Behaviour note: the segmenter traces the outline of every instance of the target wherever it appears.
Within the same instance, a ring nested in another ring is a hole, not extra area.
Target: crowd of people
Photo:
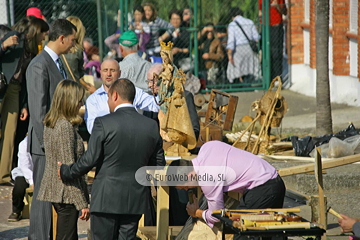
[[[135,171],[144,166],[165,166],[163,140],[160,135],[158,118],[160,86],[156,78],[166,75],[190,54],[189,49],[190,34],[183,26],[189,26],[191,11],[187,8],[182,11],[172,10],[169,14],[170,23],[158,17],[153,4],[147,3],[134,9],[134,20],[129,31],[115,33],[115,40],[108,42],[116,53],[100,63],[99,51],[86,36],[86,28],[78,17],[71,16],[48,23],[38,8],[29,8],[28,15],[10,28],[0,25],[0,70],[6,81],[5,86],[0,88],[2,94],[1,131],[0,185],[13,185],[12,210],[8,221],[19,221],[24,207],[23,199],[27,187],[34,189],[30,215],[29,239],[47,239],[51,236],[52,206],[58,215],[56,239],[78,239],[77,220],[91,220],[92,239],[135,239],[140,217],[145,214],[145,225],[156,225],[150,188],[142,185],[135,180]],[[217,220],[211,216],[211,211],[224,208],[223,192],[236,191],[244,194],[238,208],[280,208],[283,204],[285,192],[284,184],[274,167],[255,155],[220,142],[212,141],[202,146],[197,157],[191,161],[173,161],[170,166],[189,166],[197,174],[202,174],[205,166],[226,166],[235,170],[235,180],[229,185],[201,186],[207,204],[200,206],[196,198],[193,204],[188,203],[187,191],[191,185],[181,185],[170,188],[170,219],[174,225],[183,225],[189,216],[203,219],[211,228]],[[198,34],[201,54],[202,74],[208,78],[212,68],[221,68],[216,74],[230,77],[233,81],[244,82],[259,77],[249,69],[251,64],[257,65],[258,57],[251,48],[247,38],[259,41],[259,35],[253,22],[243,17],[240,8],[234,8],[231,15],[232,21],[227,29],[208,23]],[[185,90],[184,95],[196,141],[201,131],[192,93]],[[346,232],[358,228],[357,220],[344,216],[340,224]],[[95,167],[96,171],[90,198],[85,175]],[[78,128],[83,124],[90,136],[86,150]],[[142,57],[143,53],[162,57],[163,63],[153,63]],[[171,51],[161,49],[165,41],[173,42]],[[85,116],[78,113],[85,102]],[[226,65],[220,63],[223,58],[230,63]],[[86,76],[94,77],[91,83]]]

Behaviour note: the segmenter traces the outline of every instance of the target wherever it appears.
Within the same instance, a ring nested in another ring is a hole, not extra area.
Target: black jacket
[[[97,212],[115,214],[143,214],[148,203],[145,199],[147,199],[149,188],[141,185],[135,179],[135,172],[140,168],[144,166],[165,166],[164,153],[162,147],[162,142],[156,122],[140,114],[132,107],[119,108],[116,112],[95,119],[94,125],[88,146],[88,150],[84,154],[77,162],[71,165],[62,165],[61,170],[61,179],[66,180],[76,178],[86,173],[96,166],[96,173],[92,189],[92,197],[90,207],[91,212]]]

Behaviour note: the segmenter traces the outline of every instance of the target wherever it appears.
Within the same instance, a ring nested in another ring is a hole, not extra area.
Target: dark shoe
[[[20,220],[22,216],[21,213],[11,213],[9,217],[8,218],[8,222],[15,222]]]

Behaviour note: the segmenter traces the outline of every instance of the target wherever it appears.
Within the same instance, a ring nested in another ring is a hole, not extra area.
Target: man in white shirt
[[[110,112],[107,102],[108,100],[108,91],[112,84],[120,77],[121,71],[117,62],[112,59],[104,60],[101,66],[101,78],[103,82],[103,85],[87,98],[86,103],[86,110],[84,118],[87,128],[88,132],[91,134],[95,118],[103,116],[109,114]],[[159,107],[156,103],[153,96],[151,96],[143,91],[142,89],[136,87],[136,91],[135,98],[133,104],[136,108],[147,111],[158,112]]]

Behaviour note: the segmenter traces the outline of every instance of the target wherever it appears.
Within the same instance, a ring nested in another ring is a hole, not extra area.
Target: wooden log
[[[320,220],[320,224],[322,224],[327,230],[327,226],[326,211],[327,208],[324,195],[323,184],[322,165],[321,154],[321,150],[318,146],[316,149],[315,156],[315,174],[316,180],[318,184],[319,205]],[[324,240],[326,240],[326,233],[324,233],[324,234],[321,238]]]
[[[325,161],[322,162],[322,169],[327,169],[349,164],[354,163],[360,161],[360,154],[356,154],[358,155],[354,155]],[[279,169],[278,172],[281,177],[286,176],[310,172],[314,171],[314,164],[306,164],[304,165],[291,167],[287,168]]]

